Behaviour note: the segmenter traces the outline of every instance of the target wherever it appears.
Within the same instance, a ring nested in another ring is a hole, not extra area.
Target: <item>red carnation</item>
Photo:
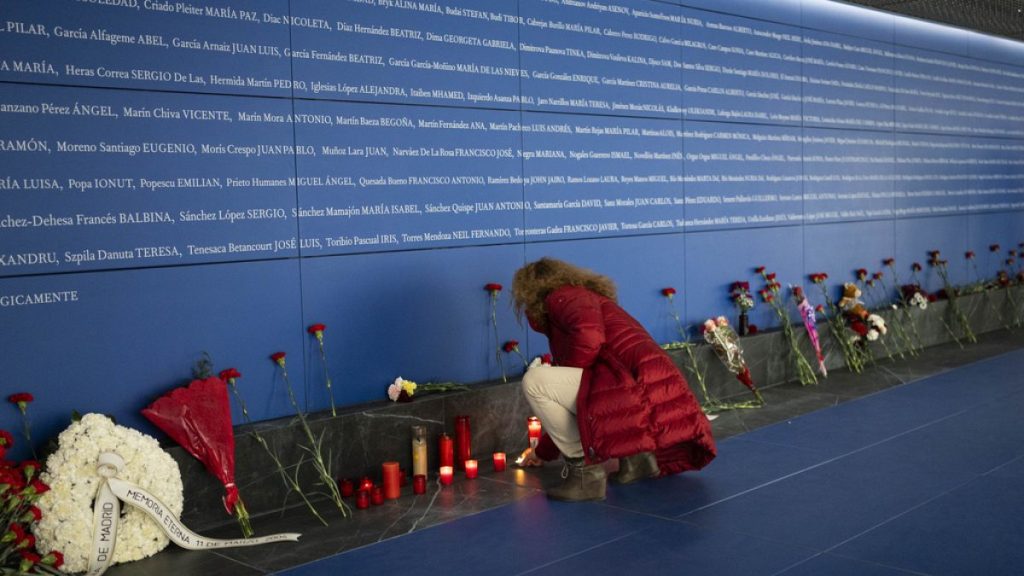
[[[761,266],[754,269],[755,273],[759,274],[763,274],[765,271],[765,267],[763,266]]]
[[[226,382],[230,383],[234,380],[242,377],[241,373],[236,369],[232,367],[221,371],[219,374],[220,379]]]
[[[866,269],[860,268],[855,271],[856,276],[860,279],[863,280],[868,276],[868,272]]]
[[[873,277],[874,280],[881,280],[883,277],[883,273],[879,271],[880,272],[875,272],[872,277]]]
[[[1005,261],[1007,265],[1008,266],[1012,266],[1015,264],[1015,260],[1013,258],[1009,258]]]
[[[883,260],[883,265],[888,266],[893,266],[895,262],[894,258],[887,258]]]
[[[13,445],[14,441],[13,437],[10,433],[5,430],[0,430],[0,448],[9,448]]]
[[[40,560],[40,563],[51,566],[54,568],[60,568],[64,562],[64,558],[62,553],[55,550],[50,552]]]
[[[792,289],[793,294],[796,299],[801,299],[804,297],[802,287],[798,286],[793,286]]]
[[[989,247],[990,252],[996,253],[995,252],[1000,252],[1001,246],[998,244],[991,244]]]
[[[819,313],[824,314],[825,310],[823,305],[819,304],[820,305],[815,306],[815,311]]]
[[[22,517],[21,520],[25,522],[38,522],[42,518],[42,514],[40,509],[34,505],[30,505]]]
[[[519,341],[514,340],[510,340],[505,342],[502,348],[506,353],[510,353],[518,350]]]
[[[283,367],[285,366],[285,362],[286,354],[285,352],[276,352],[270,356],[270,359],[277,364]]]
[[[765,278],[769,281],[774,281],[776,277],[776,275],[773,271],[773,273],[767,273],[765,276]]]
[[[33,566],[41,561],[41,557],[36,553],[25,549],[19,551],[22,558],[19,566],[19,570],[24,573],[29,571]]]
[[[501,284],[495,283],[487,283],[484,287],[485,291],[490,292],[492,296],[496,296],[498,292],[502,291],[503,287]]]
[[[546,353],[541,356],[541,360],[542,364],[546,364],[549,365],[553,364],[553,358],[551,354],[550,353]]]
[[[307,332],[318,337],[321,337],[323,332],[325,331],[326,327],[323,323],[318,323],[312,325],[307,328]]]
[[[19,469],[26,479],[27,480],[31,480],[42,467],[39,461],[32,460],[28,460],[20,463]]]
[[[676,294],[677,292],[675,288],[671,287],[666,287],[661,290],[662,295],[666,297],[670,298]]]
[[[50,487],[46,484],[41,481],[38,478],[31,481],[30,488],[34,489],[34,494],[39,495],[43,494],[49,491]]]
[[[916,262],[914,262],[911,267],[913,271],[918,272],[922,270],[922,267],[920,263]]]
[[[1015,257],[1018,255],[1017,250],[1013,249],[1010,249],[1008,252],[1009,256],[1014,257]]]
[[[30,403],[34,401],[34,396],[30,393],[24,392],[10,395],[8,399],[11,403],[18,404],[19,406],[23,403]]]
[[[972,259],[974,259],[975,255],[975,252],[973,251],[967,251],[965,254],[965,258],[969,260]]]

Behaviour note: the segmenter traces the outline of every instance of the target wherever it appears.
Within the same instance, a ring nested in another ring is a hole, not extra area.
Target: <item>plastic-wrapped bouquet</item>
[[[729,325],[728,321],[723,315],[716,318],[706,320],[703,326],[703,333],[705,341],[712,347],[718,357],[729,371],[754,394],[756,400],[745,407],[755,407],[765,405],[764,400],[753,381],[747,364],[743,356],[743,351],[740,345],[738,336]]]

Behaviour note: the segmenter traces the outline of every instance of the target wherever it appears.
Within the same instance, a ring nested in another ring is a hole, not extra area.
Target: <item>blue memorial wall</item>
[[[675,305],[687,324],[732,311],[727,287],[739,279],[761,288],[752,268],[766,265],[785,283],[803,283],[810,272],[827,272],[836,284],[892,256],[905,273],[932,248],[944,251],[954,282],[975,278],[961,255],[975,249],[979,274],[994,275],[1002,261],[986,252],[991,243],[1012,247],[1024,239],[1024,44],[828,1],[472,0],[263,0],[246,2],[182,0],[0,1],[0,327],[4,393],[33,392],[32,425],[41,439],[63,428],[71,410],[109,412],[126,424],[152,431],[137,413],[157,395],[187,380],[191,365],[206,351],[218,368],[237,367],[250,413],[257,421],[287,415],[292,410],[270,354],[283,350],[301,403],[311,411],[329,407],[318,349],[305,327],[324,322],[328,365],[339,405],[381,400],[393,378],[479,383],[522,372],[517,356],[494,354],[503,341],[517,339],[528,356],[546,351],[546,342],[514,318],[507,287],[499,296],[494,332],[486,282],[508,284],[518,266],[548,254],[607,273],[619,283],[622,302],[662,343],[679,338],[662,287],[680,290]],[[763,329],[778,323],[763,305],[752,316]],[[20,428],[13,407],[0,420],[3,429]],[[927,269],[920,280],[935,290],[941,281]]]

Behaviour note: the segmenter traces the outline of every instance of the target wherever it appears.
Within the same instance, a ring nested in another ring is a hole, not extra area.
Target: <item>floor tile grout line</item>
[[[792,569],[805,564],[817,558],[827,556],[831,556],[859,562],[870,565],[882,567],[886,569],[910,576],[935,576],[934,574],[910,570],[890,565],[837,555],[831,555],[826,552],[819,552],[810,557],[795,563],[769,575],[770,576],[783,576]]]
[[[555,560],[552,560],[536,566],[524,571],[519,572],[514,576],[520,576],[534,572],[541,569],[581,555],[615,542],[619,541],[650,529],[645,527],[644,529],[632,531],[615,538],[596,544],[584,549],[562,557]]]
[[[919,503],[872,526],[825,549],[822,553],[831,553],[838,548],[870,532],[888,524],[895,520],[923,507],[964,487],[975,482],[983,476],[979,474],[972,478],[956,485]]]
[[[1018,456],[1007,461],[981,474],[982,477],[990,477],[994,473],[1010,465],[1020,461],[1024,460],[1024,456]]]
[[[722,499],[709,503],[678,516],[681,518],[726,502],[807,472],[821,467],[888,442],[898,438],[931,426],[935,424],[963,414],[975,408],[970,407],[904,431],[898,434],[882,439],[849,452],[832,457],[818,463],[742,491]]]

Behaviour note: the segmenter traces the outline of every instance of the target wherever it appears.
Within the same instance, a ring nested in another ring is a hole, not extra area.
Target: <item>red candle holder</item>
[[[439,466],[454,466],[454,446],[452,438],[446,434],[442,433],[439,437]]]
[[[370,495],[368,491],[362,491],[362,490],[357,493],[356,498],[356,509],[367,509],[370,505]]]
[[[505,471],[506,467],[506,454],[503,452],[495,452],[493,455],[493,467],[495,472],[501,472]]]
[[[471,437],[469,416],[456,416],[455,421],[455,467],[459,469],[464,469],[465,465],[465,461],[471,458]]]
[[[368,477],[364,476],[360,482],[359,487],[359,491],[369,491],[374,488],[374,484],[372,480]]]
[[[352,480],[345,478],[347,479],[342,479],[339,483],[339,489],[342,497],[352,497],[355,491],[355,486]]]
[[[542,424],[539,418],[535,416],[531,416],[527,418],[528,438],[530,447],[534,449],[536,448],[542,433]]]
[[[398,462],[391,461],[382,463],[383,493],[383,497],[387,499],[396,499],[400,497],[400,470]]]
[[[464,464],[465,470],[465,475],[467,479],[472,479],[477,478],[478,474],[478,461],[474,459],[467,459]]]
[[[370,493],[370,497],[372,504],[376,505],[380,505],[384,503],[384,493],[381,487],[375,486]]]
[[[446,486],[452,484],[453,478],[453,474],[454,470],[453,466],[441,466],[439,470],[439,476],[441,485],[445,485]]]
[[[413,478],[413,493],[418,495],[426,493],[426,475],[415,475]]]

